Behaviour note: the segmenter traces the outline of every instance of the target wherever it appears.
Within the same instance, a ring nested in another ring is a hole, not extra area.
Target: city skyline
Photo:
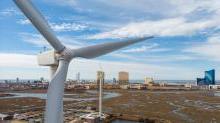
[[[218,72],[220,69],[218,65],[220,61],[220,55],[218,55],[220,45],[219,26],[218,18],[220,1],[200,2],[196,2],[193,4],[184,5],[180,2],[174,2],[164,1],[160,3],[169,7],[165,8],[156,6],[144,6],[150,4],[154,4],[150,1],[141,1],[137,3],[131,0],[125,4],[121,1],[118,5],[114,2],[100,1],[99,0],[93,1],[93,5],[82,1],[75,0],[63,2],[59,5],[59,0],[52,2],[48,0],[33,1],[36,5],[48,19],[52,27],[61,40],[70,47],[75,48],[111,41],[118,41],[117,37],[129,37],[155,34],[156,38],[118,51],[93,60],[77,59],[72,62],[69,69],[68,78],[75,78],[75,74],[78,72],[82,73],[81,77],[87,79],[95,78],[96,72],[101,64],[106,74],[106,79],[111,79],[117,76],[118,71],[128,71],[130,79],[142,79],[146,76],[152,77],[156,79],[179,79],[194,80],[198,77],[203,77],[202,71],[212,69],[216,69],[216,80],[220,79]],[[27,79],[37,79],[41,77],[48,78],[49,76],[48,68],[37,66],[36,55],[43,50],[44,45],[49,48],[49,46],[40,35],[27,20],[11,1],[6,0],[2,0],[0,7],[0,24],[1,28],[0,33],[1,42],[0,49],[0,79],[13,79],[17,77]],[[171,8],[175,9],[175,12],[171,11]],[[104,11],[107,7],[108,12]]]

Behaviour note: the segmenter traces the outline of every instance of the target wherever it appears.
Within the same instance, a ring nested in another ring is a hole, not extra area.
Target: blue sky
[[[136,37],[146,35],[154,35],[155,38],[117,51],[95,59],[74,59],[71,63],[68,74],[68,78],[75,79],[75,74],[80,71],[82,79],[95,79],[96,72],[101,66],[106,73],[106,78],[110,79],[116,77],[119,71],[128,71],[130,74],[130,79],[142,79],[146,76],[156,79],[184,79],[191,80],[204,75],[203,71],[211,69],[216,69],[217,79],[220,79],[219,73],[220,69],[220,34],[220,0],[201,1],[197,0],[174,0],[139,0],[138,2],[134,0],[128,0],[124,1],[110,0],[106,1],[102,0],[64,0],[38,0],[33,2],[45,17],[60,40],[69,47],[76,48],[111,41],[118,41],[128,37]],[[17,8],[11,0],[1,0],[0,5],[0,79],[12,79],[19,77],[22,79],[37,79],[41,77],[48,78],[49,72],[47,67],[38,66],[36,56],[45,46],[49,49],[52,49],[45,40]]]

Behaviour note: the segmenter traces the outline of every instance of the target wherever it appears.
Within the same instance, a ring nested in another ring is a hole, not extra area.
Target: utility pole
[[[99,65],[101,72],[99,78],[100,79],[99,84],[99,117],[100,121],[99,119],[100,123],[102,122],[102,102],[103,90],[102,89],[104,81],[104,72],[100,63]]]
[[[103,76],[104,78],[103,74],[99,75],[102,77],[100,77],[99,90],[99,114],[100,122],[102,119],[102,99],[103,93],[102,95],[102,90]]]

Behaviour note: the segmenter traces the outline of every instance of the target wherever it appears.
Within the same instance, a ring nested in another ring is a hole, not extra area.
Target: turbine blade
[[[106,43],[90,46],[77,49],[72,51],[72,57],[76,57],[89,58],[94,58],[111,52],[119,49],[129,45],[133,44],[149,39],[153,38],[153,36],[148,36],[150,37],[146,37],[133,39],[117,42],[112,42]]]
[[[15,3],[18,7],[24,14],[32,23],[37,29],[44,37],[52,46],[57,52],[61,52],[65,48],[64,46],[57,38],[54,34],[52,30],[49,25],[44,18],[40,13],[29,0],[14,0]]]
[[[58,68],[50,83],[47,94],[46,110],[46,114],[45,119],[46,123],[63,123],[63,103],[64,87],[64,83],[66,79],[68,68],[69,62],[64,60],[61,60],[60,59]]]

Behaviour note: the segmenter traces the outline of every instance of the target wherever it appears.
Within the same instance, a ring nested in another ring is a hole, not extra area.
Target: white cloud
[[[14,67],[19,68],[17,67],[22,68],[36,68],[38,67],[37,60],[36,56],[34,55],[17,54],[15,54],[17,53],[0,53],[0,67]]]
[[[64,0],[66,1],[59,0],[55,0],[53,1],[47,0],[47,2],[56,3],[57,5],[68,6],[73,6],[77,5],[77,0]]]
[[[134,17],[146,15],[153,15],[161,17],[169,17],[184,16],[199,10],[212,11],[217,11],[219,8],[219,4],[220,4],[219,0],[207,0],[203,1],[199,0],[177,0],[179,1],[171,0],[139,0],[138,2],[135,0],[117,1],[119,0],[109,0],[105,1],[101,0],[86,1],[74,0],[64,0],[66,1],[59,0],[55,0],[57,1],[53,3],[57,3],[58,5],[62,5],[71,6],[72,8],[76,8],[80,10],[81,11],[87,11],[91,13],[96,13],[94,14],[106,16],[109,15],[113,17],[125,18]],[[109,11],[104,11],[107,10]],[[149,16],[144,16],[147,17]]]
[[[182,54],[173,55],[169,54],[165,55],[161,54],[163,55],[137,55],[139,56],[135,55],[131,55],[127,53],[112,53],[109,55],[116,58],[125,59],[131,61],[133,61],[145,63],[156,63],[160,64],[173,62],[190,61],[196,60],[199,58],[190,55]]]
[[[91,36],[90,38],[94,39],[111,38],[116,38],[144,36],[150,35],[159,36],[173,36],[192,35],[198,33],[206,29],[211,28],[218,27],[220,23],[217,19],[213,19],[201,21],[190,22],[183,18],[174,18],[170,19],[166,19],[155,21],[146,21],[134,23],[131,23],[127,25],[121,27],[112,31],[102,33]]]
[[[45,46],[50,47],[49,43],[43,38],[45,37],[43,37],[39,34],[25,33],[20,33],[20,36],[24,42],[25,42],[36,45],[36,46],[41,47]]]
[[[14,53],[0,53],[0,78],[3,79],[14,79],[17,77],[19,77],[21,79],[38,79],[43,76],[43,77],[48,78],[49,72],[49,71],[46,67],[42,67],[38,66],[37,62],[37,58],[36,55],[30,55]]]
[[[195,0],[187,0],[189,1],[181,0],[176,1],[174,0],[139,0],[141,1],[131,0],[121,1],[115,0],[105,1],[101,0],[87,1],[67,0],[63,1],[57,0],[59,4],[71,6],[81,11],[87,11],[86,16],[88,13],[90,21],[100,22],[104,25],[108,25],[108,31],[89,37],[94,39],[111,38],[152,35],[161,36],[174,36],[191,35],[206,31],[206,29],[219,27],[220,22],[219,19],[219,13],[220,4],[219,0],[211,0],[207,1]],[[194,60],[195,56],[181,55],[151,56],[134,57],[131,55],[113,53],[112,56],[122,58],[129,59],[126,61],[134,61],[132,62],[123,62],[109,61],[76,59],[71,63],[68,77],[73,78],[75,77],[75,73],[80,71],[83,78],[95,78],[96,70],[99,69],[99,64],[101,63],[109,78],[116,77],[118,71],[122,70],[129,71],[132,78],[142,78],[145,76],[152,76],[158,79],[194,79],[195,75],[195,68],[189,68],[182,66],[169,66],[158,64],[149,64],[145,61],[156,62],[170,62],[190,60]],[[32,55],[18,54],[10,54],[6,53],[4,54],[0,54],[1,58],[0,63],[0,78],[5,78],[1,76],[23,76],[34,78],[39,78],[39,76],[45,76],[48,74],[44,72],[35,72],[39,67],[36,62],[36,56]],[[185,51],[220,61],[219,54],[219,37],[215,35],[214,39],[210,39],[205,43],[194,45]],[[80,31],[88,28],[86,24],[72,23],[54,23],[50,24],[55,31]],[[22,39],[27,42],[41,47],[46,46],[51,47],[40,34],[23,34]],[[86,43],[82,43],[69,36],[59,36],[59,40],[70,47],[75,48],[87,45]],[[167,51],[169,49],[152,46],[142,46],[140,47],[125,50],[125,52],[142,52],[146,51],[155,52]],[[0,15],[10,16],[18,14],[14,8],[2,11],[1,10]],[[11,72],[1,69],[6,67],[11,68],[20,68]],[[18,23],[23,24],[29,24],[28,20],[18,20]],[[202,11],[208,12],[208,14],[206,15],[197,14]],[[32,69],[27,72],[22,72],[25,68]],[[109,30],[112,24],[115,24],[114,29]],[[198,16],[202,16],[198,19],[194,19]],[[137,63],[141,61],[144,63]]]
[[[5,16],[11,16],[15,15],[19,15],[22,14],[15,9],[13,8],[6,8],[8,9],[4,9],[0,11],[0,15]]]
[[[123,51],[121,52],[129,53],[142,52],[148,51],[154,49],[152,48],[158,47],[159,44],[154,43],[152,44],[147,46],[143,46],[135,48],[129,49]]]
[[[169,51],[172,49],[164,48],[159,48],[159,44],[155,43],[151,44],[150,44],[146,46],[142,46],[128,49],[122,51],[122,52],[127,53],[133,53],[148,52],[162,52]]]
[[[69,78],[75,78],[75,73],[80,72],[81,72],[81,77],[87,79],[95,79],[96,75],[96,71],[100,69],[100,63],[105,73],[106,71],[106,78],[109,79],[114,78],[112,77],[117,77],[117,73],[120,71],[128,71],[130,74],[130,79],[142,79],[146,76],[151,76],[157,79],[168,79],[172,77],[172,79],[176,79],[178,78],[180,79],[185,77],[181,76],[186,74],[189,78],[185,78],[186,79],[190,79],[191,76],[192,77],[191,73],[192,73],[191,69],[171,66],[161,65],[160,66],[152,64],[145,64],[134,62],[120,62],[114,61],[96,60],[78,59],[74,59],[70,64],[69,68],[68,77]],[[0,53],[0,66],[2,73],[10,73],[9,75],[3,74],[0,75],[0,78],[4,79],[7,78],[14,78],[18,76],[22,78],[26,78],[30,79],[43,77],[48,78],[48,69],[46,70],[39,66],[37,64],[36,56],[34,55],[30,55],[11,53]],[[181,73],[181,75],[176,74],[174,78],[172,73],[177,73]],[[8,69],[3,69],[6,67]],[[27,69],[24,68],[29,68]]]
[[[176,1],[170,0],[140,0],[138,3],[134,0],[119,1],[115,0],[104,1],[100,0],[91,1],[92,5],[87,1],[80,1],[72,0],[73,5],[68,3],[71,1],[66,1],[62,3],[62,5],[66,4],[68,6],[79,9],[86,12],[91,15],[95,13],[97,17],[102,17],[108,19],[104,19],[118,24],[117,28],[109,30],[99,34],[91,36],[90,38],[95,39],[111,38],[115,38],[135,36],[155,35],[164,36],[174,36],[191,35],[199,33],[205,30],[205,29],[219,27],[220,21],[219,23],[220,7],[220,0],[199,1],[201,0],[180,0]],[[110,25],[113,23],[106,22],[102,22],[106,25]]]
[[[161,62],[176,62],[185,61],[189,61],[196,60],[196,58],[192,56],[183,54],[180,54],[176,55],[166,55],[156,56],[152,56],[146,57],[146,61]]]
[[[81,31],[87,28],[87,26],[83,24],[71,23],[64,23],[58,24],[54,23],[50,23],[50,25],[54,31],[60,32],[65,31]]]
[[[16,22],[19,24],[23,25],[27,25],[31,23],[28,19],[20,19]]]
[[[112,53],[108,54],[112,57],[124,59],[133,60],[131,61],[136,60],[141,60],[143,59],[138,59],[138,58],[131,55],[129,55],[125,53],[120,53],[116,52],[115,54],[114,52]]]
[[[75,31],[81,31],[87,28],[88,26],[84,24],[74,23],[64,23],[64,22],[60,24],[51,22],[49,22],[49,24],[54,31],[60,32]],[[24,25],[28,25],[32,23],[27,19],[20,19],[16,22],[19,24]]]
[[[143,0],[138,0],[138,2],[135,0],[120,0],[122,1],[114,0],[105,0],[107,1],[99,0],[88,1],[78,0],[68,0],[64,1],[60,0],[56,0],[56,2],[52,2],[58,5],[64,5],[70,7],[75,10],[79,10],[81,12],[88,13],[88,15],[95,15],[96,17],[100,17],[104,18],[98,20],[104,20],[101,22],[107,25],[111,25],[112,23],[116,23],[121,25],[128,24],[131,22],[144,22],[147,20],[151,20],[156,21],[164,19],[174,18],[178,18],[181,17],[186,19],[187,20],[198,20],[203,19],[210,20],[213,15],[215,15],[219,18],[220,10],[220,1],[218,0],[202,0],[204,1],[198,0]],[[145,29],[149,29],[147,28],[145,27]],[[215,18],[218,20],[220,19]]]
[[[128,71],[129,73],[130,79],[142,79],[142,81],[145,76],[149,76],[152,77],[156,79],[192,79],[195,72],[195,69],[179,66],[173,66],[152,64],[133,62],[123,62],[111,61],[97,60],[75,59],[72,64],[71,62],[69,73],[69,77],[76,76],[72,75],[74,73],[81,72],[82,77],[87,77],[93,79],[94,79],[96,75],[96,71],[100,69],[99,65],[101,65],[106,74],[106,78],[108,79],[112,79],[113,77],[117,78],[119,70],[120,71]],[[175,76],[172,75],[176,72]]]
[[[22,40],[26,42],[34,45],[38,47],[42,47],[47,46],[45,47],[51,48],[51,46],[49,44],[42,35],[38,34],[26,33],[20,33],[20,35],[22,39]],[[58,39],[66,46],[70,48],[79,48],[83,46],[84,46],[88,45],[84,43],[79,41],[72,37],[68,36],[58,36]]]
[[[89,1],[65,0],[67,1],[56,0],[55,3],[59,3],[61,5],[65,5],[73,7],[78,9],[87,11],[88,15],[95,13],[97,17],[103,17],[112,21],[118,20],[120,26],[110,31],[105,32],[89,37],[94,39],[111,38],[137,36],[152,35],[167,36],[192,35],[199,32],[204,31],[204,29],[211,28],[219,26],[220,4],[219,0],[202,1],[196,0],[187,0],[189,1],[182,0],[174,1],[166,0],[162,0],[155,2],[155,0],[140,0],[138,3],[134,0],[119,1],[115,0],[106,1],[98,0],[92,1],[92,6]],[[74,23],[63,23],[59,24],[55,23],[51,23],[52,28],[56,31],[77,31],[84,30],[88,26],[84,24]],[[127,18],[122,21],[120,21],[119,17],[122,18]],[[195,18],[200,15],[199,19],[190,19]],[[210,13],[204,16],[204,12]],[[109,19],[110,17],[116,18],[118,19]],[[113,24],[103,22],[106,24],[104,25]],[[132,16],[128,18],[127,15]],[[193,22],[192,20],[197,20]],[[105,17],[103,15],[104,12]],[[160,4],[157,3],[160,2]],[[135,16],[138,15],[138,17]]]
[[[151,52],[162,52],[171,51],[173,49],[167,48],[154,48],[156,49],[152,49]]]
[[[171,67],[165,66],[159,66],[151,64],[145,64],[134,62],[120,62],[114,61],[96,60],[78,59],[77,59],[73,61],[70,66],[71,75],[69,76],[73,76],[72,73],[77,73],[77,71],[80,71],[82,76],[86,76],[89,78],[94,79],[96,75],[96,71],[100,69],[99,65],[100,66],[101,65],[106,74],[106,78],[108,79],[112,79],[113,77],[117,77],[118,72],[121,71],[128,71],[130,74],[130,79],[142,79],[146,76],[151,76],[156,78],[165,77],[167,74],[168,73],[164,71],[171,70],[169,71],[175,70]],[[162,75],[157,75],[160,73]]]
[[[187,52],[195,54],[200,56],[201,57],[206,59],[207,60],[211,60],[211,61],[215,60],[216,61],[220,61],[220,36],[216,35],[209,37],[207,41],[205,42],[195,44],[183,50],[185,52]]]

